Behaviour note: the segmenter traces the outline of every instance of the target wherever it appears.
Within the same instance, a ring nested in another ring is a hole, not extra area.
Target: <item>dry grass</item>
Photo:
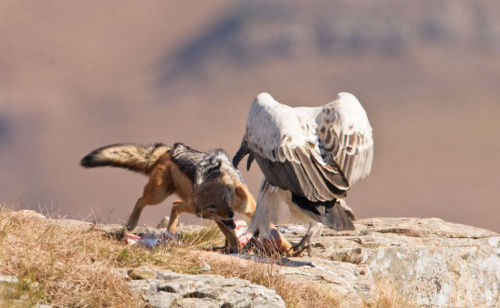
[[[300,282],[293,282],[284,278],[279,273],[280,267],[279,263],[280,257],[278,253],[270,258],[275,262],[265,263],[259,263],[227,256],[216,256],[204,254],[200,257],[205,259],[210,265],[212,269],[210,273],[220,275],[227,278],[232,277],[238,277],[274,290],[282,297],[288,307],[338,307],[338,300],[327,288],[319,284]]]
[[[398,292],[396,287],[392,283],[384,281],[384,282],[377,282],[378,297],[375,303],[371,304],[365,304],[363,308],[397,308],[402,307],[413,308],[420,307],[416,303],[412,302],[405,298]]]
[[[72,230],[62,225],[28,215],[19,215],[2,208],[0,214],[0,274],[17,276],[20,282],[12,299],[22,299],[25,305],[32,305],[36,303],[52,303],[56,305],[72,307],[95,307],[128,305],[132,306],[139,301],[128,291],[125,281],[112,271],[119,263],[118,258],[121,248],[110,239],[105,238],[95,231],[85,232]]]
[[[183,232],[180,237],[180,241],[183,245],[188,247],[193,248],[204,250],[208,250],[213,247],[220,246],[224,246],[225,239],[217,225],[213,223],[206,227],[205,227],[198,231]]]
[[[210,273],[230,277],[239,277],[275,290],[284,300],[288,307],[338,307],[338,299],[324,286],[302,282],[292,282],[279,275],[279,264],[256,263],[229,256],[202,252],[223,244],[224,240],[215,223],[198,231],[183,233],[180,240],[181,244],[164,245],[151,250],[136,246],[125,246],[103,232],[92,228],[76,228],[55,220],[48,220],[30,213],[14,212],[0,205],[0,271],[0,275],[9,275],[16,276],[19,282],[4,301],[0,298],[0,306],[7,301],[9,307],[15,303],[20,307],[43,303],[67,307],[136,307],[141,305],[140,299],[129,291],[125,280],[116,274],[121,270],[145,265],[159,267],[183,273],[198,274],[203,271],[203,263],[208,262],[211,267]],[[404,303],[392,291],[385,293],[375,305],[364,305],[377,308],[400,307],[399,303]]]
[[[10,294],[8,299],[11,304],[21,301],[24,305],[29,306],[38,303],[47,303],[68,307],[100,307],[137,306],[139,299],[129,292],[125,281],[116,274],[118,269],[148,265],[157,266],[179,272],[196,274],[201,272],[199,259],[185,248],[207,247],[212,244],[222,242],[221,237],[213,226],[205,228],[198,232],[186,233],[182,246],[164,246],[149,250],[134,246],[125,246],[97,230],[83,230],[70,226],[66,226],[54,220],[46,220],[30,213],[14,212],[0,206],[0,274],[16,276],[20,280],[16,290]]]

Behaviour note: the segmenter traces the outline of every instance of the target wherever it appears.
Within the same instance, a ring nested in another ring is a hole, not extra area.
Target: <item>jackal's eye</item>
[[[208,207],[208,209],[213,210],[217,209],[216,208],[216,205],[212,204],[209,204]]]

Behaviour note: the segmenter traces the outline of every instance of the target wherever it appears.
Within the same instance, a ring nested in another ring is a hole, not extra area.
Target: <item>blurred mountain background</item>
[[[0,201],[17,204],[22,208],[49,209],[74,218],[83,218],[92,214],[111,222],[124,222],[146,182],[146,177],[123,170],[108,168],[88,170],[79,167],[79,159],[95,148],[116,142],[165,143],[183,142],[202,151],[222,146],[232,158],[240,143],[249,107],[257,93],[269,91],[278,101],[294,106],[322,105],[333,100],[340,91],[353,92],[365,107],[374,129],[375,155],[372,175],[351,190],[348,201],[360,217],[379,216],[432,216],[500,231],[500,158],[500,2],[476,0],[376,1],[232,1],[228,0],[194,1],[83,1],[79,2],[2,0],[0,6]],[[155,223],[170,211],[171,198],[161,205],[146,208],[140,223]],[[262,174],[256,165],[244,175],[256,195]],[[186,214],[181,221],[199,221]]]

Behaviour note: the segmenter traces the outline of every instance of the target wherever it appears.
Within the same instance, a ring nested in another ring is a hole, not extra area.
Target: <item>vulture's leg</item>
[[[269,253],[272,254],[276,253],[276,249],[287,254],[289,257],[293,252],[292,245],[283,237],[275,227],[274,222],[277,222],[280,212],[288,207],[290,196],[290,192],[286,191],[274,186],[270,185],[268,181],[264,178],[261,184],[257,200],[257,204],[249,229],[253,236],[249,243],[245,246],[244,250],[250,250],[254,249],[258,251],[263,251],[270,250]],[[266,246],[274,246],[272,250],[268,249],[260,243],[259,237],[272,241]]]
[[[320,223],[314,222],[310,222],[308,228],[307,232],[298,244],[292,247],[293,251],[293,256],[300,256],[304,249],[307,249],[310,257],[311,253],[310,247],[311,239],[320,231],[322,226]]]

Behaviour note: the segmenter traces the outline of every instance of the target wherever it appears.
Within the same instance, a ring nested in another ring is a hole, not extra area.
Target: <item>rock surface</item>
[[[359,220],[356,224],[356,231],[338,232],[324,227],[321,238],[314,239],[313,258],[294,258],[293,260],[304,262],[309,261],[313,266],[295,267],[282,267],[282,273],[292,279],[304,279],[321,281],[337,293],[344,295],[346,306],[355,306],[363,301],[369,303],[375,299],[377,293],[377,285],[384,286],[390,285],[407,301],[417,305],[431,307],[500,307],[500,235],[488,230],[448,222],[435,218],[424,219],[410,218],[373,218]],[[279,229],[293,242],[299,240],[305,229],[299,226],[284,226]]]
[[[309,284],[314,283],[323,288],[327,288],[330,293],[334,294],[338,300],[341,307],[360,307],[364,303],[368,304],[376,302],[377,296],[377,292],[375,282],[371,273],[364,265],[360,265],[317,258],[301,258],[302,263],[306,260],[311,264],[300,266],[296,265],[288,266],[281,266],[280,273],[286,280],[297,282],[303,282]]]
[[[247,255],[229,255],[206,251],[194,250],[193,254],[199,255],[204,271],[210,272],[218,263],[230,266],[256,266],[256,262],[279,262],[282,266],[278,268],[283,278],[292,282],[303,282],[307,284],[316,284],[336,295],[341,307],[358,307],[364,304],[377,303],[380,295],[388,290],[396,292],[405,306],[444,307],[500,307],[500,234],[484,229],[448,222],[435,218],[370,218],[357,221],[355,231],[335,231],[324,227],[321,237],[313,239],[312,257],[268,259]],[[128,280],[131,288],[142,293],[146,302],[153,307],[285,307],[284,301],[274,291],[238,278],[224,278],[217,275],[186,275],[159,269],[137,268],[121,272]],[[109,234],[118,233],[123,227],[119,225],[94,225],[89,223],[69,220],[48,220],[44,223],[62,223],[84,230],[95,228]],[[306,230],[303,226],[289,225],[278,228],[291,242],[298,242]],[[8,276],[0,276],[0,296],[11,293],[15,278]],[[203,227],[188,225],[179,229],[193,231]],[[31,211],[22,211],[18,215],[32,215]]]
[[[193,275],[181,274],[165,270],[154,269],[142,267],[127,271],[129,276],[134,279],[129,282],[129,286],[133,290],[141,293],[148,306],[157,308],[164,307],[249,307],[273,307],[278,308],[285,307],[285,303],[275,291],[239,278],[230,278],[226,279],[221,276],[215,275]]]

